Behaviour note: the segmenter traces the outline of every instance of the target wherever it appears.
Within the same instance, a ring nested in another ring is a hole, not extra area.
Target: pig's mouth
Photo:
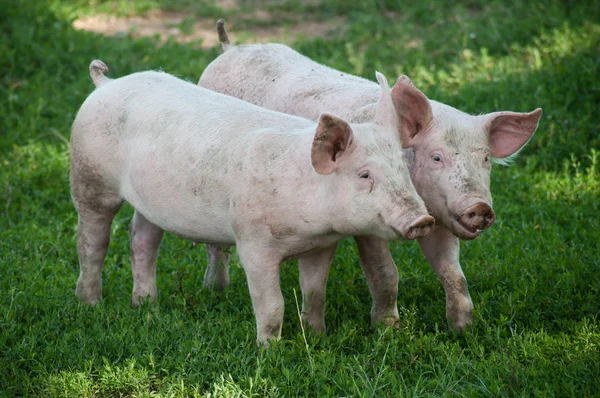
[[[454,220],[453,224],[455,235],[459,238],[465,240],[472,240],[476,238],[480,235],[483,230],[478,228],[463,224],[460,220]]]
[[[452,223],[455,235],[461,239],[468,240],[474,239],[480,235],[483,230],[488,228],[494,224],[496,217],[490,205],[483,201],[480,201],[470,206],[459,215],[452,213]]]

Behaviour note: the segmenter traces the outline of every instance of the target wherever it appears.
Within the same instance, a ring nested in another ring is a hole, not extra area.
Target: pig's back
[[[169,127],[176,130],[187,122],[191,124],[182,134],[199,134],[192,127],[201,120],[212,121],[211,125],[201,130],[205,133],[216,130],[223,135],[222,125],[234,125],[238,123],[248,129],[258,129],[277,123],[278,125],[301,128],[312,124],[304,119],[268,110],[233,97],[202,88],[166,73],[149,71],[137,73],[115,80],[98,88],[85,102],[81,109],[88,108],[88,102],[95,103],[91,107],[96,114],[92,118],[114,119],[118,113],[117,119],[123,122],[132,119],[139,123],[158,123],[166,126],[170,122],[174,123]]]
[[[143,141],[164,148],[179,149],[201,153],[225,142],[229,144],[219,150],[235,155],[236,151],[247,147],[255,139],[254,134],[260,134],[262,130],[278,126],[291,134],[314,124],[308,120],[264,109],[232,97],[201,88],[162,72],[140,72],[111,81],[99,87],[84,102],[73,125],[72,139],[83,143],[91,149],[106,148],[105,153],[109,159],[120,153],[135,150]]]
[[[376,104],[380,94],[379,86],[374,82],[339,71],[317,63],[284,45],[278,44],[237,45],[229,49],[208,66],[199,81],[199,85],[224,94],[230,95],[266,108],[314,120],[323,112],[331,112],[341,117],[357,122],[369,121],[369,117],[356,116],[365,112],[360,109]]]

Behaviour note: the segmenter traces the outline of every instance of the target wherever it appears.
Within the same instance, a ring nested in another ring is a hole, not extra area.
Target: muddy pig
[[[142,299],[156,300],[156,263],[163,230],[194,241],[224,245],[236,245],[247,279],[256,319],[258,342],[268,344],[268,339],[280,337],[284,306],[279,280],[280,261],[297,258],[325,267],[305,272],[302,287],[308,290],[326,277],[337,242],[348,235],[375,235],[382,239],[417,238],[424,236],[431,230],[434,222],[412,185],[402,151],[396,116],[397,107],[383,76],[378,74],[382,89],[374,121],[362,124],[351,124],[330,113],[320,114],[317,122],[264,109],[237,99],[210,91],[161,72],[147,71],[112,80],[103,75],[109,69],[100,61],[92,61],[90,71],[97,88],[82,105],[73,124],[71,140],[71,194],[79,216],[77,236],[80,272],[75,295],[91,305],[102,298],[101,273],[109,243],[111,222],[124,200],[135,208],[130,230],[134,306]]]
[[[459,239],[474,239],[495,222],[490,189],[490,173],[492,162],[504,162],[523,148],[535,132],[542,112],[539,108],[529,113],[499,112],[472,116],[445,104],[430,100],[416,88],[405,89],[410,84],[407,77],[401,76],[392,90],[393,95],[401,87],[396,104],[400,119],[399,124],[403,147],[407,150],[413,184],[424,201],[430,214],[436,219],[436,227],[430,235],[419,239],[420,247],[446,291],[446,313],[451,329],[464,330],[473,320],[473,305],[459,261]],[[222,20],[216,25],[224,52],[207,67],[200,79],[199,85],[270,109],[316,120],[321,112],[329,111],[358,124],[374,119],[381,87],[368,80],[350,75],[319,64],[281,44],[230,45]],[[380,322],[395,324],[399,316],[397,308],[398,273],[385,241],[379,237],[355,237],[372,298],[371,319],[373,324]],[[227,281],[227,255],[219,256],[220,247],[211,247],[211,262],[205,278],[206,285],[221,288]],[[306,319],[318,319],[323,312],[322,301],[303,303]],[[319,318],[314,326],[319,329],[323,320]],[[404,109],[414,110],[405,114]]]

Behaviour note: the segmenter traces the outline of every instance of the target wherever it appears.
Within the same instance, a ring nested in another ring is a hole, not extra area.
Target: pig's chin
[[[394,240],[405,240],[399,229],[395,228],[394,226],[388,225],[384,225],[377,228],[373,229],[365,233],[358,235],[365,236],[376,236],[387,241]]]
[[[451,232],[455,236],[462,240],[472,240],[476,238],[481,234],[482,230],[478,230],[476,229],[472,230],[461,224],[456,218],[451,215],[453,213],[443,212],[433,216],[436,220],[436,224],[445,228]]]
[[[458,221],[452,220],[452,231],[454,235],[463,240],[472,240],[476,238],[481,234],[482,230],[478,229],[470,229],[463,225]]]
[[[387,241],[404,240],[404,238],[400,231],[395,228],[391,226],[387,226],[387,227],[374,231],[368,235],[376,236]]]

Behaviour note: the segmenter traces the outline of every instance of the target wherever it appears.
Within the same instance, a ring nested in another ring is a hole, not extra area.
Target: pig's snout
[[[402,235],[405,239],[410,240],[416,239],[428,235],[432,230],[435,224],[434,218],[428,215],[419,216],[419,217],[409,225]]]
[[[487,204],[483,202],[479,202],[468,208],[460,217],[459,221],[466,229],[473,233],[475,233],[490,227],[495,221],[496,217],[492,208]]]

